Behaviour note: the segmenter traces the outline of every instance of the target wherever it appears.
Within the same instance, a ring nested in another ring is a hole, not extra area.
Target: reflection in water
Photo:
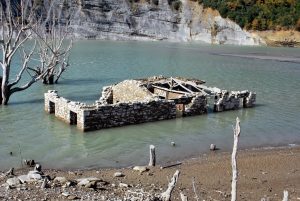
[[[179,160],[194,155],[208,151],[210,144],[214,143],[223,151],[231,150],[232,140],[232,126],[237,116],[241,119],[242,135],[240,142],[242,148],[250,148],[268,145],[273,146],[299,143],[300,129],[298,121],[300,117],[300,109],[299,105],[300,91],[296,90],[290,91],[300,84],[300,68],[298,64],[290,63],[284,63],[272,60],[261,60],[238,57],[220,56],[215,54],[261,54],[275,57],[280,55],[284,52],[291,57],[295,57],[300,54],[300,49],[256,47],[216,46],[194,44],[123,42],[85,41],[77,41],[72,52],[71,67],[64,75],[59,85],[49,86],[35,85],[27,91],[13,95],[10,107],[0,107],[0,169],[20,166],[19,146],[23,158],[34,159],[47,167],[68,168],[99,167],[126,166],[136,164],[145,165],[148,161],[148,144],[154,144],[157,148],[158,163],[174,160]],[[240,90],[249,89],[257,92],[257,108],[219,113],[210,113],[206,115],[130,126],[119,128],[101,130],[84,134],[77,130],[74,126],[70,126],[44,113],[43,93],[51,89],[58,90],[59,94],[72,100],[93,102],[99,98],[103,86],[109,85],[127,79],[151,76],[162,74],[168,76],[176,76],[193,77],[206,80],[208,86],[218,86],[230,90]],[[171,146],[172,140],[176,143],[175,147]],[[10,152],[15,153],[11,157]]]

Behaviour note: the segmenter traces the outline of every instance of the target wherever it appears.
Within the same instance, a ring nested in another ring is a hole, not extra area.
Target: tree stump
[[[154,145],[150,145],[150,159],[148,167],[149,166],[155,166],[156,160],[155,150],[155,146]]]

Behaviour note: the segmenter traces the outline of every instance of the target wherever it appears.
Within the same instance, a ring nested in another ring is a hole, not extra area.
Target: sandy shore
[[[168,182],[176,170],[180,170],[180,175],[174,191],[171,200],[180,200],[179,192],[181,191],[188,196],[189,200],[196,200],[192,182],[194,177],[196,192],[200,200],[230,200],[231,174],[230,153],[225,153],[211,152],[198,158],[190,159],[182,162],[182,164],[174,167],[162,169],[158,166],[142,173],[132,170],[132,168],[114,169],[103,169],[71,171],[63,170],[51,170],[43,169],[44,174],[49,176],[50,180],[46,189],[40,189],[42,181],[28,183],[20,185],[14,188],[10,188],[5,185],[7,179],[2,172],[2,176],[0,176],[0,200],[69,200],[73,199],[90,200],[127,200],[146,200],[166,190]],[[268,150],[239,151],[238,156],[239,177],[238,184],[238,200],[261,200],[261,198],[266,198],[266,200],[282,200],[283,190],[288,190],[290,200],[300,200],[300,147],[294,148],[279,148]],[[87,187],[76,185],[76,178],[98,177],[98,181]],[[59,182],[54,182],[54,177],[65,177],[69,182],[67,186],[63,181]],[[27,174],[29,169],[15,170],[15,175]],[[114,177],[114,172],[120,172],[125,175],[122,177]],[[143,199],[141,193],[138,192],[143,192]]]

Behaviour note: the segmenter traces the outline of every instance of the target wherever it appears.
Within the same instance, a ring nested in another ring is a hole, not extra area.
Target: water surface
[[[34,159],[41,162],[45,167],[66,168],[82,168],[128,166],[134,164],[148,164],[148,146],[153,143],[157,149],[158,163],[183,159],[192,156],[196,156],[207,151],[210,144],[214,143],[224,151],[229,151],[232,145],[232,129],[236,116],[240,116],[242,129],[240,144],[241,148],[252,148],[266,146],[279,146],[291,144],[300,144],[300,127],[299,123],[300,115],[300,66],[299,61],[300,49],[259,47],[217,46],[201,44],[154,42],[115,42],[93,41],[79,41],[75,43],[71,58],[71,67],[63,76],[59,85],[53,86],[44,86],[37,84],[23,93],[14,94],[8,107],[0,106],[0,170],[14,166],[19,166],[21,158]],[[177,76],[193,77],[206,80],[208,86],[215,86],[231,90],[241,90],[248,89],[257,92],[257,107],[249,109],[219,113],[211,113],[207,115],[130,126],[85,133],[80,132],[74,127],[68,125],[45,113],[43,103],[43,93],[50,89],[57,89],[60,95],[73,100],[84,101],[90,103],[99,98],[103,86],[109,85],[127,79],[145,77],[154,75]],[[276,58],[293,58],[291,62]],[[172,141],[176,143],[175,147],[170,146]]]

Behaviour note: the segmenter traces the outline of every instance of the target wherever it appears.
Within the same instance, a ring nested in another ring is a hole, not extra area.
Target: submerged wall
[[[97,130],[104,128],[108,128],[141,123],[163,120],[171,119],[176,118],[176,105],[174,101],[162,100],[154,100],[142,102],[125,103],[109,104],[104,105],[97,102],[93,105],[87,105],[77,102],[73,102],[62,97],[58,96],[56,91],[48,91],[48,93],[45,93],[45,111],[49,113],[53,113],[57,117],[69,124],[76,124],[79,129],[84,131],[88,131]]]

